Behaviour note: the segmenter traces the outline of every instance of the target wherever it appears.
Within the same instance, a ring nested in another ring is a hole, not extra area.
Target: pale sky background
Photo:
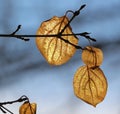
[[[72,83],[73,83],[73,77],[75,72],[79,67],[83,65],[81,58],[81,52],[79,49],[69,62],[61,66],[52,66],[47,63],[43,57],[39,52],[36,47],[35,42],[35,38],[31,38],[30,42],[26,42],[12,38],[0,38],[0,102],[15,100],[24,95],[28,96],[31,102],[37,102],[37,114],[120,114],[120,105],[119,101],[120,95],[120,35],[120,0],[99,0],[101,1],[93,0],[0,0],[0,33],[12,33],[20,23],[22,26],[21,30],[17,33],[22,34],[35,34],[39,26],[42,22],[51,18],[56,15],[56,16],[60,16],[64,15],[67,10],[71,10],[75,11],[83,4],[87,5],[82,11],[80,15],[75,19],[71,25],[74,32],[90,32],[92,37],[96,38],[97,42],[93,44],[103,49],[104,55],[104,61],[101,67],[102,71],[103,70],[108,81],[108,91],[104,101],[98,104],[96,108],[92,106],[87,104],[78,98],[74,95]],[[16,114],[18,114],[18,110],[21,103],[17,103],[15,104],[6,106],[13,112]],[[80,37],[79,45],[83,46],[90,45],[84,38]],[[0,114],[2,114],[1,110]]]

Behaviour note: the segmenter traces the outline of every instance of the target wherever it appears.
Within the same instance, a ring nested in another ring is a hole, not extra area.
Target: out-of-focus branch
[[[11,104],[19,102],[24,102],[22,101],[27,102],[29,102],[29,100],[27,96],[24,95],[22,96],[18,99],[13,101],[4,102],[0,102],[0,109],[3,113],[7,113],[7,112],[11,114],[15,114],[12,112],[3,105]]]

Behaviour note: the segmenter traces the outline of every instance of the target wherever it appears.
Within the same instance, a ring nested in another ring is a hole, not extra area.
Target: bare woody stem
[[[73,14],[73,15],[69,21],[66,25],[61,31],[60,34],[62,34],[67,27],[68,27],[75,17],[79,15],[81,10],[86,6],[85,4],[83,5],[76,11],[75,12],[71,11]]]
[[[25,41],[29,41],[30,39],[28,38],[33,37],[55,37],[60,39],[66,42],[67,43],[68,43],[73,46],[77,49],[82,49],[82,47],[77,45],[72,44],[71,42],[61,37],[66,36],[81,36],[87,39],[95,42],[97,40],[95,39],[90,37],[89,34],[91,34],[86,32],[80,33],[67,34],[63,34],[64,30],[68,27],[75,17],[79,15],[81,10],[86,6],[85,4],[83,5],[76,11],[75,12],[68,10],[68,12],[72,12],[73,14],[73,15],[69,21],[61,31],[62,32],[60,32],[57,34],[52,34],[48,35],[50,34],[46,35],[23,35],[25,34],[21,35],[17,35],[16,33],[21,29],[21,25],[18,25],[17,29],[13,32],[10,34],[0,34],[0,37],[10,37],[20,39]],[[67,12],[66,13],[67,15]]]
[[[15,113],[12,112],[3,105],[11,104],[19,102],[24,102],[22,101],[26,102],[24,101],[29,102],[29,100],[27,96],[24,95],[22,96],[18,99],[13,101],[4,102],[0,102],[0,110],[4,113],[10,112],[8,113],[13,114]]]
[[[43,35],[24,35],[10,34],[0,34],[0,37],[12,37],[17,38],[23,40],[28,41],[30,40],[23,37],[57,37],[60,35],[58,34]],[[87,38],[88,39],[93,40],[91,41],[96,41],[96,39],[89,37],[91,36],[85,35],[90,33],[84,32],[82,33],[68,34],[61,34],[61,36],[71,36],[75,35],[76,36],[82,36]]]
[[[94,41],[95,43],[96,39],[92,38],[88,35],[90,33],[84,32],[82,33],[68,34],[57,34],[43,35],[24,35],[10,34],[0,34],[0,37],[11,37],[19,39],[26,41],[27,41],[31,40],[29,39],[31,37],[35,38],[33,37],[56,37],[66,42],[67,43],[68,43],[73,46],[77,49],[82,49],[82,47],[77,45],[72,44],[72,43],[67,40],[61,37],[64,36],[74,36],[72,35],[78,36],[82,36],[89,40]],[[26,37],[30,37],[28,38]]]

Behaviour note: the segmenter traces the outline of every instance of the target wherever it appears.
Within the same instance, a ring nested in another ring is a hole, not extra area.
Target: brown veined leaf
[[[107,81],[105,77],[103,72],[102,71],[99,67],[93,68],[95,69],[90,68],[87,66],[83,66],[79,68],[76,72],[74,76],[73,84],[74,90],[74,92],[76,96],[89,104],[94,105],[92,106],[96,106],[98,103],[102,102],[106,94],[107,90]]]
[[[26,103],[22,104],[20,108],[19,109],[19,114],[36,114],[36,110],[37,104],[35,103],[24,102]]]
[[[70,44],[68,43],[64,43],[66,42],[62,40],[57,37],[36,37],[36,43],[37,47],[41,53],[45,58],[49,64],[56,65],[60,65],[65,63],[73,56],[76,51],[76,48]],[[43,22],[39,28],[37,32],[37,35],[51,35],[55,34],[57,35],[65,26],[68,22],[69,21],[67,17],[65,16],[59,17],[55,16],[49,20]],[[73,35],[71,36],[62,36],[63,39],[67,40],[71,43],[75,45],[79,44],[78,43],[78,39]],[[68,26],[63,33],[64,34],[73,34],[72,30],[70,26]]]
[[[99,66],[102,64],[103,58],[103,53],[101,49],[90,46],[88,46],[83,50],[82,55],[82,59],[85,64],[90,67],[94,67]]]

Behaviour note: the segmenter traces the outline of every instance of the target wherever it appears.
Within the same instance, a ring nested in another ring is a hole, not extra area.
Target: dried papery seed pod
[[[89,67],[96,67],[101,65],[103,60],[103,53],[101,49],[95,47],[89,46],[88,46],[83,50],[82,55],[82,59],[85,64]]]
[[[19,109],[19,114],[36,114],[36,110],[37,104],[35,103],[24,102],[26,103],[22,104],[20,108]]]
[[[49,64],[56,65],[60,65],[65,63],[73,56],[76,51],[76,48],[67,42],[64,41],[59,38],[58,39],[58,35],[68,22],[69,21],[67,17],[65,16],[59,17],[55,16],[49,20],[43,22],[39,28],[37,32],[37,35],[53,35],[53,34],[57,36],[49,37],[37,37],[36,39],[36,43],[37,47],[41,53],[45,58]],[[74,36],[76,35],[71,35],[73,36],[60,36],[64,39],[75,45],[77,45],[78,41],[78,39]],[[62,34],[73,34],[72,30],[70,26],[70,24],[64,31]]]
[[[90,68],[87,66],[83,66],[79,67],[74,76],[73,84],[74,90],[75,95],[79,98],[86,102],[87,103],[92,105],[95,106],[99,103],[103,101],[106,95],[107,89],[107,85],[108,87],[107,81],[103,72],[99,67],[93,68],[95,69]]]

